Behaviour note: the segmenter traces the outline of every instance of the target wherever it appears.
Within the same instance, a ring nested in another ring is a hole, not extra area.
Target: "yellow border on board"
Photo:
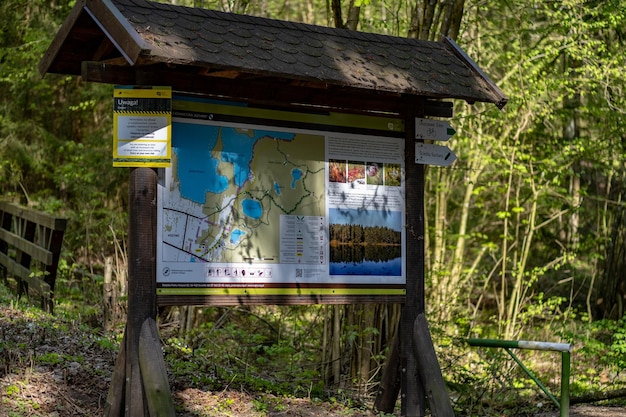
[[[330,288],[157,288],[157,295],[181,296],[194,295],[218,295],[222,296],[277,295],[304,296],[329,295],[406,295],[406,289],[393,289],[383,288],[379,289],[367,288],[359,288],[355,289],[345,288],[338,288],[334,289]]]
[[[172,98],[172,91],[170,86],[152,86],[148,88],[134,88],[134,86],[114,86],[114,97],[148,98]]]
[[[172,111],[183,111],[209,113],[232,116],[265,119],[269,126],[271,120],[293,121],[330,126],[337,126],[373,129],[392,132],[404,132],[404,120],[397,118],[380,116],[348,114],[333,112],[326,114],[303,113],[251,107],[228,104],[220,104],[212,102],[203,102],[174,97],[172,103]]]
[[[113,166],[116,167],[128,168],[133,167],[139,167],[162,168],[166,168],[171,166],[171,160],[167,160],[163,161],[156,159],[133,160],[133,159],[129,157],[127,161],[125,158],[117,158],[113,160]]]

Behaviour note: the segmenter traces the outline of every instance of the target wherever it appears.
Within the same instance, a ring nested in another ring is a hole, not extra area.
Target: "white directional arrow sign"
[[[415,118],[415,139],[442,141],[447,141],[450,137],[456,133],[456,132],[447,121],[443,121],[421,118]]]
[[[454,152],[446,146],[417,142],[415,145],[415,153],[416,157],[415,162],[419,164],[423,164],[447,167],[451,165],[457,158]]]

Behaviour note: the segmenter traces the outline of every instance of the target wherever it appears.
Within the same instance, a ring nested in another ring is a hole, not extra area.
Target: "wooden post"
[[[105,265],[103,287],[103,295],[104,299],[103,303],[104,327],[105,331],[110,331],[113,327],[115,322],[116,314],[114,310],[117,302],[116,296],[115,285],[113,281],[113,258],[109,256],[105,258]]]
[[[421,417],[425,416],[426,402],[429,401],[431,413],[435,417],[454,417],[453,411],[441,372],[425,317],[425,211],[424,202],[426,165],[415,163],[415,118],[423,116],[424,110],[424,102],[408,100],[405,116],[405,169],[406,221],[406,297],[397,333],[400,343],[393,344],[384,370],[378,395],[374,404],[375,410],[389,413],[393,411],[398,392],[398,380],[400,380],[401,404],[401,417]]]
[[[157,183],[157,172],[150,168],[133,168],[130,173],[129,200],[128,295],[128,309],[124,340],[120,350],[105,407],[105,417],[142,417],[150,415],[148,410],[163,409],[163,404],[169,405],[166,413],[159,412],[158,415],[175,415],[168,386],[163,357],[153,354],[160,350],[160,343],[156,335],[156,271]],[[151,372],[146,371],[145,357],[140,360],[141,353],[153,359]],[[150,388],[151,394],[147,396],[146,385]],[[163,401],[162,396],[168,396],[170,401]],[[141,361],[145,370],[142,375]],[[153,403],[158,396],[159,404]],[[142,338],[142,326],[145,330]],[[148,328],[143,327],[147,321]],[[157,391],[160,395],[152,395]]]
[[[4,210],[0,210],[0,228],[6,230],[10,230],[11,226],[12,219],[12,215]],[[7,284],[7,268],[0,264],[0,278],[3,283]],[[4,254],[4,255],[8,256],[8,245],[5,241],[0,239],[0,254]]]
[[[104,407],[104,417],[124,417],[124,399],[126,371],[126,332],[121,344],[120,351],[117,357],[107,396]]]
[[[44,244],[53,255],[52,262],[46,266],[46,274],[42,279],[50,286],[50,295],[42,297],[42,308],[48,312],[53,313],[54,306],[53,297],[55,289],[56,278],[59,265],[65,225],[63,222],[63,229],[40,227],[40,230],[47,230]]]
[[[129,199],[129,235],[128,266],[129,270],[128,285],[128,312],[126,328],[126,373],[125,416],[148,416],[148,410],[140,371],[138,346],[142,326],[145,319],[156,318],[156,280],[155,276],[156,246],[157,202],[157,174],[155,170],[148,168],[134,168],[130,170]]]
[[[36,229],[36,223],[26,219],[16,218],[15,222],[19,223],[19,233],[26,241],[33,242],[34,240]],[[27,269],[30,269],[31,259],[31,255],[17,248],[16,253],[16,261],[22,266]],[[28,293],[29,283],[22,279],[18,279],[18,295],[28,297]]]
[[[413,346],[413,330],[415,321],[419,313],[423,313],[425,308],[424,293],[424,179],[425,166],[415,163],[415,118],[423,115],[423,102],[409,98],[406,103],[405,122],[405,177],[406,249],[406,297],[401,316],[398,331],[385,367],[381,384],[374,406],[376,410],[388,413],[393,412],[398,393],[401,392],[401,415],[409,417],[421,417],[425,415],[425,391],[419,376]]]
[[[140,335],[139,350],[139,361],[141,369],[143,384],[150,416],[171,417],[175,416],[175,410],[171,394],[169,387],[165,365],[156,323],[154,319],[148,318],[143,323]]]
[[[406,299],[402,314],[399,331],[400,343],[401,394],[401,415],[408,417],[421,417],[425,415],[425,399],[424,388],[418,374],[416,359],[412,345],[413,341],[413,327],[418,314],[424,312],[424,165],[415,163],[415,118],[422,115],[422,103],[408,99],[405,116],[405,169],[406,221]]]

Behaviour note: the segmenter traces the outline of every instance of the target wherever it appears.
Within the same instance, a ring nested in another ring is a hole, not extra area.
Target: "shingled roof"
[[[390,101],[402,96],[417,96],[433,99],[461,99],[471,102],[488,102],[502,108],[508,100],[502,92],[451,39],[435,42],[374,34],[159,3],[142,0],[79,0],[59,31],[39,65],[41,72],[81,75],[85,80],[121,84],[171,85],[175,90],[209,93],[224,96],[269,95],[275,98],[286,89],[302,91],[288,99],[320,104],[337,94],[347,96],[360,105]],[[381,104],[379,110],[387,111],[391,108]]]

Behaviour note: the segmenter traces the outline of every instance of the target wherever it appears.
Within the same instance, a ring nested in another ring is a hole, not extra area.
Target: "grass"
[[[201,322],[185,333],[164,314],[160,322],[163,347],[173,389],[179,396],[179,408],[184,409],[180,395],[190,389],[199,390],[205,402],[197,408],[214,411],[203,415],[232,414],[236,406],[233,393],[249,393],[247,415],[254,416],[283,411],[294,398],[318,399],[327,406],[341,406],[353,413],[369,408],[373,399],[354,398],[348,386],[338,390],[326,386],[320,373],[319,362],[320,341],[313,324],[317,313],[314,307],[277,308],[269,306],[256,308],[208,308],[201,311]],[[27,300],[19,299],[4,285],[0,285],[0,304],[3,308],[0,318],[0,352],[2,401],[15,416],[45,415],[50,409],[32,399],[33,384],[49,387],[59,381],[77,391],[93,389],[93,381],[100,381],[100,395],[105,392],[122,335],[123,324],[106,333],[102,328],[97,283],[83,285],[93,285],[92,300],[69,297],[62,290],[57,293],[55,316],[46,314]],[[456,411],[462,415],[528,415],[552,406],[550,401],[502,349],[471,348],[460,338],[449,337],[434,327],[432,331],[441,367]],[[571,390],[572,399],[595,392],[614,391],[626,388],[626,320],[592,322],[580,320],[552,321],[550,327],[551,336],[573,344]],[[516,351],[517,355],[558,398],[560,385],[560,354],[554,352]],[[537,328],[537,336],[546,337],[546,328]],[[55,398],[70,397],[59,390]],[[623,405],[624,399],[615,399],[612,404]],[[60,407],[72,408],[72,399]],[[215,392],[230,393],[219,396]]]

